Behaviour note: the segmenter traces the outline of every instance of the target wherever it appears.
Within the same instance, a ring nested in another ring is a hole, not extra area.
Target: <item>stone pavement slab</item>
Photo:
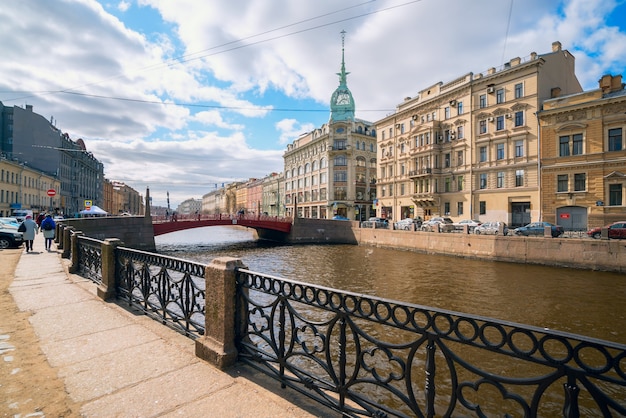
[[[72,399],[81,403],[81,417],[316,417],[339,416],[290,389],[281,389],[278,383],[242,365],[225,372],[219,370],[195,356],[194,341],[144,315],[139,315],[115,303],[103,301],[96,296],[96,284],[67,272],[69,261],[61,259],[60,251],[44,251],[42,239],[35,239],[35,251],[21,256],[10,291],[20,311],[29,311],[31,323],[49,363],[64,381],[66,390]]]

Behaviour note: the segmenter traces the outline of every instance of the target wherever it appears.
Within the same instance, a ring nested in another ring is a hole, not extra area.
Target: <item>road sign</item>
[[[86,209],[90,209],[92,205],[92,201],[90,200],[85,200],[84,202],[84,206]]]
[[[47,195],[51,197],[54,197],[56,195],[56,191],[54,189],[51,189],[47,190]]]

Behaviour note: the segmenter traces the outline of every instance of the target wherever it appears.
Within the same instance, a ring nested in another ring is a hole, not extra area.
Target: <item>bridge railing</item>
[[[239,259],[219,258],[205,265],[122,247],[119,240],[104,240],[99,251],[93,249],[96,240],[86,239],[74,230],[71,241],[73,253],[90,253],[90,257],[72,255],[73,263],[85,263],[74,269],[81,274],[101,271],[98,294],[111,297],[115,295],[148,315],[195,339],[197,355],[223,369],[237,361],[249,364],[280,382],[347,416],[405,417],[464,416],[626,416],[626,345],[494,319],[379,298],[266,275],[248,270]],[[101,256],[100,268],[89,258]]]
[[[255,220],[279,222],[285,222],[292,223],[292,218],[288,217],[259,214],[180,214],[174,215],[153,215],[152,218],[153,223],[188,221],[217,220],[232,220],[236,219],[249,220]]]

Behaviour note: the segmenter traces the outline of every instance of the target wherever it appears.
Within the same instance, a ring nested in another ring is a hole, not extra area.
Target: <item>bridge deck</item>
[[[267,215],[258,216],[244,215],[240,216],[224,215],[189,215],[170,217],[169,219],[154,217],[153,223],[154,233],[155,236],[182,230],[211,226],[222,226],[235,225],[258,229],[272,230],[287,233],[291,232],[291,219],[289,218],[266,216]]]

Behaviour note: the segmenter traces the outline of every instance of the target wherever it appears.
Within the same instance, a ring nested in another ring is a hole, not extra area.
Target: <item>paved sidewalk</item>
[[[41,347],[50,364],[64,381],[68,393],[73,400],[82,404],[81,415],[87,417],[307,417],[338,415],[320,407],[305,397],[292,390],[280,388],[276,382],[244,366],[236,366],[224,373],[196,357],[192,340],[143,315],[135,315],[114,303],[101,301],[96,295],[94,283],[81,277],[67,273],[68,261],[63,259],[55,244],[50,252],[44,250],[44,241],[40,235],[35,241],[34,251],[21,256],[10,291],[20,311],[31,311],[30,321],[39,339]]]

